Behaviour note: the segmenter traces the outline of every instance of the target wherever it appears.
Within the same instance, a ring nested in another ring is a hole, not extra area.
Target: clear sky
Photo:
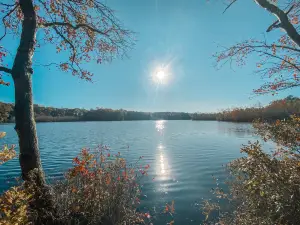
[[[86,65],[94,74],[94,83],[89,83],[54,69],[50,70],[34,64],[33,84],[34,102],[45,106],[90,108],[101,107],[118,109],[119,108],[142,111],[182,111],[191,112],[200,111],[204,112],[215,111],[228,107],[252,105],[259,102],[265,104],[272,100],[292,94],[299,97],[300,90],[288,90],[275,97],[271,96],[256,97],[249,100],[252,90],[262,84],[261,78],[251,72],[255,67],[255,62],[252,58],[248,65],[240,69],[235,67],[234,71],[227,66],[219,70],[215,69],[212,54],[219,50],[218,45],[229,46],[236,42],[254,37],[262,38],[268,26],[274,22],[274,17],[258,6],[252,1],[240,0],[229,10],[225,14],[221,14],[226,6],[221,1],[213,0],[209,2],[201,0],[106,0],[107,4],[116,10],[116,14],[126,27],[136,32],[137,43],[134,49],[129,52],[130,59],[118,59],[109,64],[100,65],[93,63]],[[170,64],[170,73],[168,81],[163,85],[156,85],[151,78],[151,74],[157,66]],[[34,56],[33,61],[44,63],[59,60],[59,56],[54,52],[54,47],[49,46],[38,50]],[[14,96],[13,85],[6,87],[0,86],[0,101],[13,102]],[[19,40],[11,38],[1,45],[9,46],[14,53]],[[281,31],[275,31],[265,36],[269,41],[279,36]],[[8,63],[12,63],[11,58]]]

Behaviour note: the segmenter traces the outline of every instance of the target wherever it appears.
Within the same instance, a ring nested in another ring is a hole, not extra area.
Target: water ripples
[[[241,145],[256,139],[249,124],[239,124],[222,122],[202,121],[135,121],[131,122],[88,122],[66,123],[38,123],[37,127],[42,163],[49,180],[53,178],[60,179],[65,171],[72,165],[72,160],[78,153],[82,147],[94,148],[99,144],[109,145],[114,152],[119,152],[132,163],[142,155],[145,164],[150,164],[149,176],[144,180],[143,192],[145,204],[140,207],[150,208],[155,207],[159,210],[168,202],[175,200],[176,211],[175,220],[177,224],[199,224],[203,218],[196,202],[211,196],[210,189],[216,185],[211,175],[219,176],[220,180],[224,179],[225,174],[222,166],[234,159],[241,156],[240,149]],[[1,191],[12,185],[14,178],[20,176],[20,170],[17,158],[0,166],[0,187]],[[0,144],[14,144],[18,141],[12,125],[1,125],[1,131],[7,131],[7,136],[0,140]],[[157,218],[155,224],[165,224],[164,218]]]

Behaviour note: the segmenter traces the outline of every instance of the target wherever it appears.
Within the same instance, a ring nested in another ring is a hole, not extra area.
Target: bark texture
[[[41,165],[35,121],[34,118],[32,91],[32,84],[31,77],[33,72],[32,67],[32,59],[35,46],[37,25],[36,20],[36,14],[34,9],[32,0],[19,0],[20,7],[24,16],[24,19],[22,23],[22,30],[20,42],[15,58],[12,70],[12,76],[14,81],[15,91],[15,118],[16,124],[15,129],[18,135],[19,141],[20,154],[19,159],[22,172],[22,176],[24,180],[30,180],[29,173],[34,173],[34,178],[38,184],[45,184]]]

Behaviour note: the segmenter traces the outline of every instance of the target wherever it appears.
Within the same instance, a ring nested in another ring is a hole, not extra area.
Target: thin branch
[[[98,29],[95,28],[87,24],[79,24],[75,25],[75,26],[70,23],[64,22],[48,22],[50,23],[46,23],[42,24],[43,27],[47,27],[60,26],[67,26],[75,30],[79,29],[80,28],[86,28],[90,30],[103,35],[107,35],[111,30],[111,29],[106,30],[108,31],[103,32]]]
[[[4,34],[0,37],[0,41],[5,37],[7,32],[7,28],[5,24],[5,18],[9,16],[10,14],[14,12],[19,5],[20,4],[16,4],[14,8],[9,11],[2,19],[2,22],[4,26]]]
[[[238,1],[236,0],[232,0],[232,2],[227,6],[223,12],[223,14],[236,2]]]
[[[281,27],[281,25],[278,20],[276,21],[271,25],[270,25],[266,31],[267,32],[269,32],[276,28],[277,28]]]
[[[55,25],[53,28],[60,37],[68,44],[69,44],[72,49],[73,52],[72,57],[72,64],[75,60],[76,54],[76,49],[71,41],[68,39],[60,32],[59,31]]]
[[[293,67],[300,72],[300,69],[296,64],[292,63],[285,59],[275,55],[271,54],[267,52],[254,50],[254,52],[261,53],[269,56],[283,61]]]
[[[0,71],[5,72],[11,74],[12,72],[12,70],[6,67],[0,66]]]
[[[16,4],[12,4],[0,3],[0,5],[6,6],[7,7],[11,7],[15,5]]]
[[[294,48],[288,46],[280,45],[272,44],[274,45],[270,45],[264,44],[266,45],[246,45],[240,48],[244,48],[242,49],[247,48],[267,48],[271,49],[273,46],[277,48],[285,49],[293,51],[298,52],[300,53],[300,49]]]
[[[292,5],[288,11],[287,10],[286,15],[288,15],[293,9],[295,5]]]
[[[69,44],[72,49],[73,54],[72,55],[72,65],[75,60],[76,54],[76,49],[72,42],[63,35],[58,29],[55,25],[53,26],[52,26],[55,32],[68,44]],[[53,19],[46,6],[45,3],[43,3],[39,0],[43,5],[45,9],[49,15],[52,20],[53,20]],[[51,22],[54,23],[56,22]]]
[[[300,72],[300,68],[296,64],[292,63],[285,59],[276,55],[263,51],[259,50],[253,49],[253,52],[259,53],[263,53],[262,54],[270,56],[270,57],[278,59],[283,61],[293,67]]]

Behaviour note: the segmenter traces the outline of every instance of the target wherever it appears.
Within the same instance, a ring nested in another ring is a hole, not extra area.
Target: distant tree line
[[[116,110],[107,108],[99,108],[87,110],[88,109],[72,108],[74,109],[66,108],[61,108],[47,107],[39,105],[34,105],[34,109],[35,117],[36,122],[57,122],[80,121],[119,121],[128,120],[126,121],[135,120],[155,120],[159,119],[170,120],[191,120],[191,114],[187,113],[179,112],[153,112],[155,113],[145,112],[129,111],[121,109]],[[0,102],[0,122],[14,122],[14,104]]]
[[[300,115],[300,98],[296,97],[291,95],[281,100],[277,100],[272,102],[268,105],[264,107],[258,107],[236,108],[224,110],[218,113],[196,113],[192,115],[192,120],[214,120],[222,121],[245,122],[251,122],[257,119],[261,119],[267,121],[273,121],[279,119],[279,120],[287,118],[291,115]]]
[[[86,109],[75,108],[71,109],[67,108],[61,108],[47,107],[39,105],[34,105],[35,119],[38,122],[57,122],[80,121],[120,121],[143,120],[157,120],[161,119],[166,120],[215,120],[222,121],[245,122],[251,122],[256,119],[270,120],[274,120],[287,118],[291,115],[300,115],[300,98],[292,96],[289,96],[284,99],[274,101],[264,107],[258,107],[236,108],[224,110],[218,113],[195,113],[193,114],[181,112],[145,112],[129,111],[121,109],[97,108],[88,110]],[[14,104],[0,102],[0,122],[14,122]]]

